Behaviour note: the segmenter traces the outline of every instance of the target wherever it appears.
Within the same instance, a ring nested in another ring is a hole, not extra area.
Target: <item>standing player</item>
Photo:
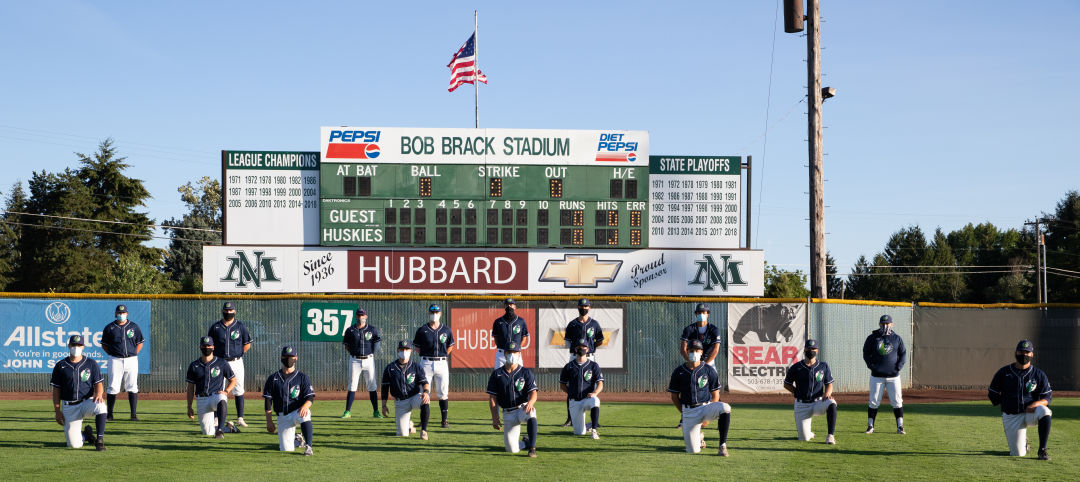
[[[520,347],[526,346],[530,335],[526,323],[525,319],[516,314],[516,302],[511,298],[507,298],[504,302],[505,314],[493,321],[491,336],[497,346],[494,368],[502,367],[505,357],[505,351],[511,342]]]
[[[272,434],[276,431],[279,436],[279,451],[294,451],[298,442],[306,447],[303,455],[312,456],[313,428],[310,411],[315,395],[310,379],[296,368],[298,357],[297,351],[292,346],[283,346],[281,353],[281,361],[283,368],[269,376],[264,385],[263,397],[267,431]],[[297,425],[301,427],[302,437],[294,437]],[[272,418],[273,413],[277,413],[277,427]]]
[[[688,361],[678,366],[672,373],[668,388],[672,402],[681,414],[684,440],[687,453],[698,453],[706,447],[705,438],[701,432],[703,422],[709,420],[717,420],[720,436],[720,445],[717,455],[726,457],[729,455],[726,444],[730,421],[731,406],[719,400],[720,386],[718,374],[711,366],[702,363],[703,349],[701,342],[695,339],[688,343]]]
[[[1010,455],[1024,457],[1028,451],[1027,434],[1027,427],[1037,424],[1039,437],[1038,460],[1050,460],[1047,449],[1047,444],[1051,428],[1051,411],[1049,407],[1052,397],[1052,391],[1046,373],[1031,364],[1034,357],[1032,343],[1027,340],[1020,340],[1015,351],[1015,363],[1004,366],[996,372],[988,389],[988,396],[993,405],[1001,404],[1002,421],[1010,451]]]
[[[827,417],[828,434],[826,444],[835,444],[835,430],[837,410],[837,404],[832,395],[834,381],[827,363],[817,360],[819,349],[817,340],[809,339],[804,344],[804,360],[794,363],[788,370],[784,382],[784,388],[795,396],[794,410],[798,439],[802,441],[809,441],[815,436],[811,430],[811,417],[823,414]]]
[[[719,328],[714,324],[708,323],[710,308],[704,304],[698,304],[695,309],[695,321],[684,328],[681,338],[680,352],[684,359],[689,361],[687,345],[690,340],[699,340],[703,347],[702,362],[716,369],[715,360],[719,352],[722,338]],[[682,427],[682,420],[680,420],[678,427]]]
[[[381,339],[379,329],[367,323],[368,316],[364,309],[358,309],[356,313],[357,323],[349,327],[344,333],[343,344],[350,358],[348,362],[347,395],[345,410],[341,418],[350,418],[352,406],[361,376],[368,391],[370,401],[373,408],[373,418],[384,418],[378,409],[377,389],[378,383],[376,376],[374,355],[378,350]]]
[[[874,432],[875,420],[882,397],[883,391],[887,391],[896,421],[898,434],[905,434],[903,415],[900,372],[906,361],[906,351],[902,338],[892,330],[893,324],[891,315],[882,315],[879,321],[880,329],[872,332],[863,343],[863,359],[871,372],[869,393],[868,426],[865,433],[869,434]]]
[[[109,384],[107,390],[107,400],[108,420],[114,420],[114,405],[121,388],[128,393],[131,420],[138,421],[137,413],[138,373],[138,354],[142,349],[144,338],[139,327],[133,322],[128,320],[128,311],[125,305],[121,304],[116,306],[115,313],[115,320],[106,325],[102,333],[101,346],[109,356],[108,363],[108,372]]]
[[[512,343],[506,350],[507,354],[503,367],[495,369],[489,378],[487,389],[493,428],[504,432],[504,447],[508,452],[517,453],[523,448],[519,444],[521,425],[525,424],[527,428],[527,439],[524,445],[528,450],[528,457],[536,458],[536,442],[538,428],[535,407],[538,389],[531,371],[522,366],[520,348]],[[502,423],[500,423],[498,409],[502,407]]]
[[[603,331],[599,323],[588,315],[592,305],[587,298],[582,298],[577,301],[578,316],[569,321],[564,333],[564,337],[572,359],[574,355],[574,343],[584,342],[588,348],[588,359],[594,360],[597,347],[602,345],[604,341]],[[569,407],[570,398],[568,397],[566,402],[567,412],[566,420],[562,426],[567,428],[571,423],[571,419]]]
[[[411,345],[405,340],[398,342],[397,351],[397,359],[386,366],[382,374],[382,412],[383,416],[389,416],[387,404],[388,394],[393,395],[394,399],[396,435],[406,437],[411,433],[415,433],[415,427],[411,419],[412,410],[419,408],[421,416],[421,428],[420,439],[428,440],[427,430],[430,414],[430,386],[422,368],[416,364],[411,362]]]
[[[252,339],[248,330],[243,323],[235,319],[236,311],[232,302],[225,302],[222,308],[222,319],[214,323],[210,328],[208,334],[214,341],[214,356],[226,359],[232,369],[238,382],[232,392],[235,398],[237,417],[237,424],[243,427],[247,427],[244,417],[245,372],[242,357],[252,347]]]
[[[417,329],[414,337],[413,344],[420,352],[422,364],[426,378],[434,388],[435,393],[438,397],[442,420],[441,424],[442,428],[450,428],[447,420],[448,412],[448,397],[449,375],[448,362],[447,358],[454,349],[455,342],[449,327],[440,323],[442,311],[438,304],[431,304],[429,308],[429,322]]]
[[[59,361],[54,365],[50,382],[56,422],[64,428],[67,445],[72,448],[80,448],[85,441],[93,441],[97,451],[105,451],[104,434],[107,417],[107,409],[104,398],[103,380],[98,363],[91,358],[82,355],[85,344],[82,335],[73,335],[68,339],[69,356]],[[96,433],[88,426],[82,431],[82,420],[92,415],[94,416]]]
[[[237,382],[234,374],[228,363],[213,355],[214,347],[211,337],[202,337],[199,342],[201,356],[189,364],[186,376],[187,388],[186,395],[188,419],[194,419],[198,415],[200,426],[204,435],[212,435],[218,439],[223,439],[226,432],[240,432],[232,422],[227,422],[227,395]],[[193,401],[197,401],[197,412],[192,407]]]
[[[560,377],[560,384],[563,391],[567,393],[570,400],[569,406],[574,433],[578,435],[586,435],[585,412],[590,412],[591,428],[589,432],[594,440],[599,438],[597,430],[598,425],[600,401],[597,395],[603,390],[604,382],[602,371],[596,362],[588,359],[588,348],[586,344],[578,342],[574,344],[575,357],[563,367]]]

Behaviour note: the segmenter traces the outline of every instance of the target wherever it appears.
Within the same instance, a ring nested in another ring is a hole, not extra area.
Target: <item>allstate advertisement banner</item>
[[[761,250],[691,250],[657,249],[589,251],[585,250],[525,250],[383,249],[247,246],[203,246],[204,292],[323,293],[355,292],[514,293],[573,293],[606,295],[743,296],[762,296],[764,289],[764,256]]]
[[[105,374],[108,357],[101,347],[102,332],[105,326],[115,319],[114,312],[117,304],[125,304],[129,310],[128,319],[138,325],[144,336],[143,347],[138,356],[140,374],[149,374],[151,369],[151,303],[147,301],[89,300],[48,299],[44,300],[0,299],[0,336],[3,342],[0,346],[0,373],[50,373],[57,360],[68,356],[67,339],[72,335],[81,334],[86,342],[84,353],[98,362]]]
[[[731,392],[766,393],[784,391],[783,383],[788,367],[800,359],[806,336],[806,304],[762,304],[728,303],[728,387]]]

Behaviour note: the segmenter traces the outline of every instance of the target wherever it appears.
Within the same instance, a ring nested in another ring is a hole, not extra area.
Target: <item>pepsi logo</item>
[[[380,156],[381,150],[377,144],[372,143],[364,145],[363,152],[363,158],[370,159],[374,159]]]

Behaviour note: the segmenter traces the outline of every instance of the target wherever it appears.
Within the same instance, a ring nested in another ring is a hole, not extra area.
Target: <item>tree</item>
[[[122,172],[131,166],[125,163],[126,158],[118,156],[111,137],[100,143],[97,151],[91,155],[76,153],[81,165],[77,175],[89,191],[93,199],[90,218],[99,220],[118,221],[97,235],[96,246],[118,261],[122,255],[131,254],[138,256],[143,262],[158,263],[161,256],[160,250],[141,245],[151,234],[153,221],[146,213],[135,211],[151,197],[141,180],[127,177]]]
[[[826,254],[826,284],[828,296],[830,298],[843,298],[845,294],[844,281],[842,278],[837,275],[838,269],[836,261],[828,251]]]
[[[1047,281],[1047,296],[1049,301],[1058,302],[1080,302],[1080,277],[1075,273],[1080,271],[1080,192],[1074,190],[1066,193],[1065,197],[1058,203],[1052,216],[1047,221],[1045,238],[1048,268]],[[1056,271],[1054,270],[1067,270],[1068,272]]]
[[[16,213],[24,212],[27,200],[21,182],[15,182],[11,188],[11,192],[5,204],[4,213],[0,215],[0,291],[8,291],[10,287],[14,287],[18,285],[21,278],[21,248],[20,244],[23,230],[23,226],[15,223],[22,223],[20,215]]]
[[[170,219],[162,224],[173,227],[168,231],[171,239],[165,262],[166,271],[171,279],[180,282],[182,292],[202,292],[202,245],[221,245],[222,215],[222,197],[220,181],[207,177],[202,177],[195,187],[189,182],[177,188],[182,200],[190,210],[179,219]]]
[[[175,281],[170,280],[158,269],[154,265],[146,263],[136,255],[128,254],[122,256],[116,264],[104,278],[99,287],[102,292],[121,294],[151,294],[177,291],[179,287]]]
[[[806,287],[807,279],[807,275],[803,274],[801,270],[789,271],[780,269],[773,265],[766,264],[765,275],[765,289],[764,296],[768,298],[804,298],[810,295],[810,290]]]

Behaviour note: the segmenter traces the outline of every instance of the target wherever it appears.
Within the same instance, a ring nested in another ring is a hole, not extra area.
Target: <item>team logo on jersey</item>
[[[1035,381],[1029,381],[1025,386],[1026,391],[1029,393],[1033,392],[1036,388],[1036,384],[1037,385]]]
[[[415,379],[415,375],[411,373],[407,375],[406,375],[405,379],[407,384],[408,384],[412,385]]]
[[[515,381],[514,385],[515,391],[520,392],[523,388],[525,383],[523,378],[519,378]]]
[[[367,340],[371,340],[372,336],[372,333],[370,332],[366,332],[364,335],[364,339]]]
[[[819,371],[814,374],[815,381],[819,382],[823,380],[823,371]]]
[[[81,371],[80,376],[80,380],[84,382],[88,381],[90,377],[90,371],[87,369],[85,369]]]
[[[707,336],[702,338],[702,343],[706,345],[708,345],[712,343],[712,341],[709,336],[708,338]]]
[[[512,331],[515,335],[520,333],[521,329],[521,327],[519,326],[514,326]]]
[[[592,338],[595,332],[596,331],[592,328],[588,328],[586,331],[586,333],[587,337]]]
[[[289,397],[291,399],[296,399],[298,396],[300,392],[300,387],[298,386],[294,386],[290,388]]]
[[[441,333],[438,338],[440,343],[445,343],[447,339],[447,335],[445,333]]]
[[[886,355],[892,352],[894,348],[884,340],[880,340],[878,343],[877,350],[880,355]]]
[[[126,332],[126,337],[129,338],[133,338],[134,334],[134,330],[132,329],[128,329]]]
[[[240,334],[239,331],[234,331],[230,333],[230,339],[234,340],[238,339]]]
[[[211,369],[210,373],[211,377],[217,378],[220,374],[220,369],[216,367],[215,367]]]
[[[587,371],[587,372],[584,373],[583,377],[586,382],[591,381],[592,377],[592,373]]]
[[[697,380],[698,389],[699,388],[704,388],[706,385],[708,381],[706,376],[700,376]]]

